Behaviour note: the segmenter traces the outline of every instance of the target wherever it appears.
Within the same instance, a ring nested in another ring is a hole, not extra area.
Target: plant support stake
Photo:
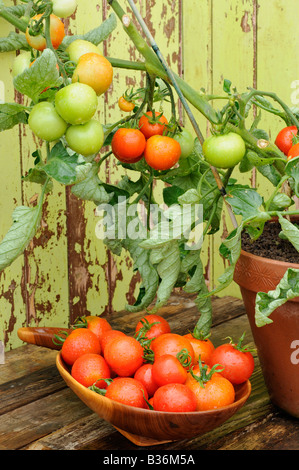
[[[187,102],[176,81],[174,74],[168,66],[156,42],[150,32],[147,26],[139,12],[136,7],[133,0],[127,0],[145,35],[149,41],[151,46],[161,63],[168,76],[180,99],[192,125],[197,136],[202,146],[204,138],[199,128],[192,112]],[[218,187],[223,197],[225,202],[232,222],[235,229],[238,225],[237,222],[229,204],[227,202],[225,198],[226,194],[226,190],[222,183],[221,179],[217,170],[215,167],[211,166],[211,170],[213,174],[216,181]],[[123,18],[123,22],[124,26],[128,26],[130,19],[125,15]]]

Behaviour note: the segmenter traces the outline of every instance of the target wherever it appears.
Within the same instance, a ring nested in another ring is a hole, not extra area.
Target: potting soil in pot
[[[254,255],[276,260],[293,263],[299,263],[299,254],[293,245],[287,240],[280,238],[279,235],[281,228],[279,224],[271,222],[265,224],[264,230],[261,236],[256,241],[252,241],[247,233],[243,232],[242,235],[242,249]]]

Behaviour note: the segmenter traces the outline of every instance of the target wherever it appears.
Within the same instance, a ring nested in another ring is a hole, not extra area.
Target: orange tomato
[[[181,148],[180,144],[176,140],[172,138],[167,136],[157,135],[153,135],[147,140],[145,149],[144,153],[144,157],[146,161],[150,167],[156,170],[167,170],[173,167],[178,161],[180,157],[181,153]]]
[[[74,83],[79,82],[88,85],[93,88],[98,96],[102,94],[107,91],[111,84],[113,79],[113,68],[110,62],[103,56],[95,52],[90,52],[80,56],[78,63],[72,77],[72,82]]]
[[[51,14],[50,17],[50,36],[53,47],[57,49],[60,45],[65,36],[64,25],[62,21],[55,15]],[[29,31],[29,27],[27,27],[25,34],[26,39],[29,45],[36,50],[43,51],[47,46],[45,37],[41,34],[34,36],[30,35]],[[42,15],[38,14],[33,17],[31,21],[38,21]],[[43,24],[45,28],[45,20]]]

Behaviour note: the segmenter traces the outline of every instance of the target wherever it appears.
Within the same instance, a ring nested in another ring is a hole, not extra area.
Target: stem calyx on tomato
[[[204,388],[205,383],[209,382],[212,378],[215,372],[219,373],[225,369],[219,364],[215,364],[211,369],[207,364],[203,364],[200,358],[199,356],[199,358],[198,364],[200,372],[200,376],[196,375],[193,371],[193,368],[190,369],[190,372],[193,378],[199,383],[202,388]]]

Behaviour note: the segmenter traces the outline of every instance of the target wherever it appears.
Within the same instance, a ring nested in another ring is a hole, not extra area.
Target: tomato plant
[[[144,157],[146,161],[150,167],[156,170],[167,170],[173,167],[179,160],[181,153],[181,148],[179,142],[172,138],[167,136],[155,135],[149,137],[147,141],[144,153]]]
[[[144,135],[147,139],[154,135],[163,135],[167,128],[168,120],[163,114],[156,111],[154,115],[152,111],[148,111],[140,119],[138,125],[140,130]]]
[[[67,123],[63,120],[57,112],[53,104],[47,101],[43,101],[35,105],[32,109],[29,115],[28,123],[30,128],[35,135],[41,139],[49,142],[54,141],[62,137],[66,131],[67,127]]]
[[[245,143],[241,136],[235,133],[230,132],[223,135],[212,135],[206,139],[203,145],[202,150],[206,161],[217,168],[230,168],[238,164],[243,158],[246,152],[246,148]]]
[[[72,78],[72,83],[83,83],[93,88],[98,96],[102,94],[107,91],[110,86],[112,82],[113,76],[113,69],[111,64],[106,58],[99,54],[95,52],[89,52],[80,56],[78,63],[74,71]]]
[[[113,153],[118,160],[125,163],[134,163],[138,161],[142,158],[144,150],[146,145],[146,141],[144,136],[138,129],[130,128],[119,128],[114,134],[112,139],[111,146]]]
[[[239,384],[244,382],[250,378],[254,369],[254,359],[252,354],[247,348],[242,346],[244,335],[242,336],[237,344],[228,343],[216,347],[211,356],[210,363],[211,366],[218,364],[224,369],[220,374],[234,384]]]
[[[31,27],[35,25],[41,20],[43,27],[45,27],[43,17],[42,19],[42,14],[38,14],[32,18],[31,22],[32,26],[28,26],[26,30],[26,38],[29,45],[33,48],[39,51],[43,51],[47,46],[46,40],[45,36],[41,33],[42,34],[35,35],[31,34]],[[54,49],[57,49],[60,45],[62,41],[65,36],[64,26],[63,22],[55,15],[53,13],[50,17],[50,38]]]
[[[57,111],[66,122],[74,125],[83,124],[90,120],[94,115],[97,109],[98,103],[96,92],[88,85],[81,83],[73,83],[62,88],[55,94],[55,106]]]
[[[102,126],[97,120],[93,119],[85,123],[77,125],[73,125],[69,126],[65,133],[65,137],[68,144],[70,148],[79,154],[86,156],[98,153],[102,146],[104,142],[104,134]]]
[[[296,126],[287,126],[280,130],[275,140],[275,143],[280,150],[287,156],[289,151],[293,145],[293,140],[296,135],[297,135],[298,131],[298,130]]]

